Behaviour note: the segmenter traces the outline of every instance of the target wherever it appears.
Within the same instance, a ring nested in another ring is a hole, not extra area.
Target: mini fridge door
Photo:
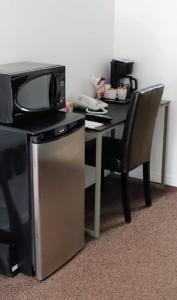
[[[45,278],[64,264],[82,248],[84,244],[84,171],[85,135],[84,126],[69,134],[52,141],[38,144],[32,143],[32,158],[34,201],[34,205],[35,251],[35,270],[37,279],[41,280]]]

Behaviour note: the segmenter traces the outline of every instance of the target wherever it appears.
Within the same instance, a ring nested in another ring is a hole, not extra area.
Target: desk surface
[[[87,131],[101,132],[107,129],[111,129],[111,128],[116,126],[117,125],[125,122],[126,118],[130,103],[123,104],[115,103],[117,104],[111,103],[109,103],[108,108],[108,112],[106,115],[110,116],[112,119],[112,121],[108,123],[106,123],[102,126],[97,127],[93,129],[86,128],[86,132]],[[167,100],[162,100],[160,104],[160,106],[165,106],[169,104],[171,102]]]
[[[104,124],[104,125],[97,127],[93,129],[86,128],[86,131],[90,131],[101,132],[107,129],[111,129],[111,128],[116,126],[117,125],[125,122],[129,106],[129,102],[128,104],[121,105],[117,104],[112,104],[111,102],[108,107],[108,112],[106,115],[110,116],[112,118],[111,122],[107,123]]]

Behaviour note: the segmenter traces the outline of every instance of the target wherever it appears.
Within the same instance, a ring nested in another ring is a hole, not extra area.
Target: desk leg
[[[115,138],[116,134],[116,130],[114,129],[112,129],[111,132],[111,138]],[[109,171],[111,175],[114,175],[115,172],[113,171]]]
[[[95,202],[94,221],[94,235],[97,239],[100,235],[100,221],[101,203],[101,173],[102,155],[102,133],[97,133],[96,140],[96,175],[95,194]]]
[[[166,147],[167,131],[168,115],[168,105],[166,105],[165,108],[164,124],[163,142],[163,146],[162,159],[162,164],[161,179],[161,185],[163,185],[164,187],[165,181],[165,172],[166,156]]]
[[[98,238],[100,235],[100,222],[101,204],[101,171],[102,153],[102,134],[101,132],[96,134],[96,165],[95,170],[96,174],[95,193],[95,197],[94,216],[94,229],[85,228],[85,232],[86,232],[91,236],[95,238]]]

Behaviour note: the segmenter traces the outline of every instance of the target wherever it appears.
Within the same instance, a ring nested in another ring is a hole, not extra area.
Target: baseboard
[[[175,176],[165,175],[165,184],[171,186],[177,187],[177,176]],[[151,175],[150,177],[152,182],[157,183],[161,183],[161,172],[155,172],[151,171]],[[144,178],[143,177],[142,172],[143,171],[138,169],[138,170],[130,172],[130,177],[140,179]]]
[[[165,182],[167,185],[177,187],[177,174],[176,176],[166,175],[165,178]]]

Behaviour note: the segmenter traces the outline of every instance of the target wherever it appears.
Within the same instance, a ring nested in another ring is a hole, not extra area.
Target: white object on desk
[[[105,89],[105,93],[104,97],[108,99],[115,100],[117,97],[120,100],[126,100],[127,93],[127,89],[124,85],[123,87],[113,88],[107,88]]]
[[[103,123],[96,122],[94,121],[90,121],[86,120],[85,123],[85,127],[91,129],[93,129],[103,125]]]
[[[104,97],[110,99],[114,100],[115,98],[116,100],[117,94],[117,89],[111,88],[107,88],[109,89],[105,89],[105,93]]]
[[[73,105],[77,107],[79,107],[86,110],[86,112],[90,112],[94,111],[95,114],[103,114],[107,113],[107,110],[104,108],[108,107],[108,104],[100,100],[84,95],[80,95],[79,99],[78,100],[74,100]]]
[[[126,100],[127,92],[127,88],[125,87],[118,87],[117,91],[118,99],[121,100]]]

